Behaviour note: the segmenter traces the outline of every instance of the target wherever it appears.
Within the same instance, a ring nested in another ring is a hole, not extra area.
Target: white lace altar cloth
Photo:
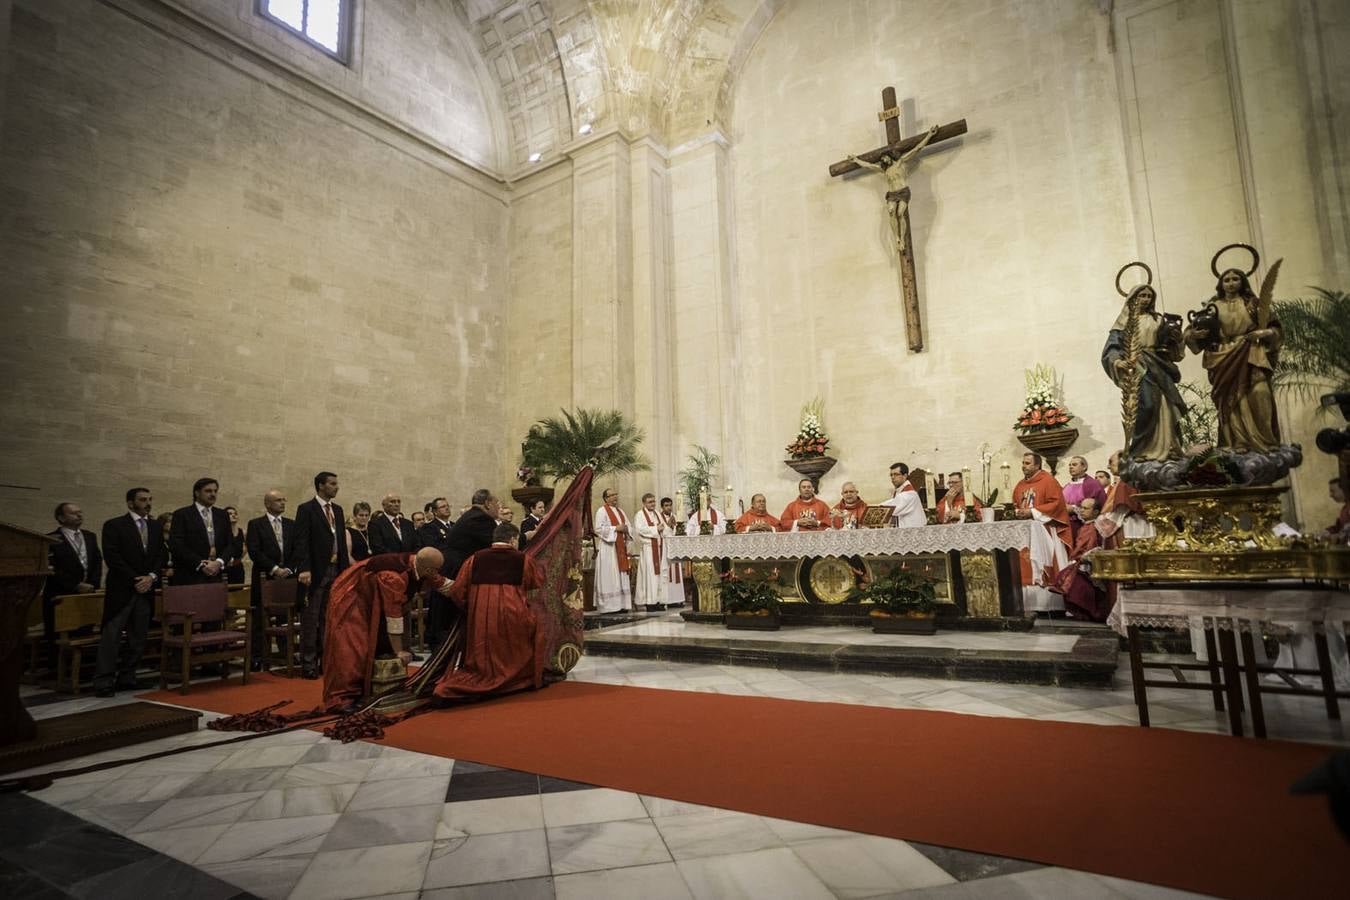
[[[1231,630],[1234,622],[1245,623],[1273,622],[1280,623],[1308,623],[1340,629],[1345,622],[1350,622],[1350,591],[1319,591],[1303,589],[1295,583],[1284,588],[1273,582],[1268,590],[1227,590],[1223,589],[1177,590],[1120,587],[1117,602],[1108,619],[1108,624],[1121,635],[1127,634],[1127,625],[1181,629],[1187,628],[1195,618],[1212,620],[1219,629]]]
[[[937,553],[953,550],[964,551],[1017,550],[1029,547],[1046,535],[1045,527],[1030,520],[987,523],[969,523],[903,528],[825,530],[813,532],[767,532],[721,535],[672,536],[665,541],[669,558],[686,560],[732,558],[737,559],[774,559],[842,556],[882,556]]]

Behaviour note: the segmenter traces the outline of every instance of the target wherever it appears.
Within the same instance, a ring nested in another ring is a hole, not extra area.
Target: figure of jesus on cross
[[[894,237],[900,265],[907,341],[911,351],[920,352],[924,347],[909,217],[910,194],[909,179],[917,164],[918,154],[928,146],[966,133],[967,127],[964,119],[941,126],[934,126],[922,135],[901,139],[896,93],[893,87],[886,87],[882,93],[883,109],[877,117],[886,124],[887,145],[860,155],[849,155],[846,160],[830,165],[830,176],[842,175],[861,167],[883,173],[887,182],[886,202],[888,218]]]
[[[913,148],[893,159],[889,154],[882,155],[880,163],[872,163],[851,154],[848,159],[867,169],[880,172],[886,177],[888,189],[886,195],[887,206],[891,227],[896,239],[897,252],[903,254],[909,249],[909,223],[908,208],[911,192],[908,183],[909,177],[917,163],[912,162],[938,132],[939,126],[934,124]]]

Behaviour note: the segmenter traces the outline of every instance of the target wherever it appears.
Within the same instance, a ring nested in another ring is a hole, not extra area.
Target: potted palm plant
[[[875,606],[869,615],[875,633],[901,634],[934,634],[936,630],[935,618],[936,602],[935,584],[933,580],[905,569],[899,569],[885,577],[876,579],[854,588],[848,595],[848,602],[870,602]]]
[[[720,591],[725,627],[734,630],[779,630],[781,624],[779,614],[780,598],[769,582],[771,576],[755,577],[753,570],[747,569],[738,574],[734,568],[722,575]]]
[[[551,477],[554,482],[572,478],[587,465],[592,465],[595,480],[617,473],[645,471],[650,470],[650,463],[638,450],[645,436],[642,429],[628,422],[620,411],[580,408],[575,410],[561,410],[558,417],[545,418],[532,425],[522,446],[523,463],[521,470],[537,481],[541,477]]]

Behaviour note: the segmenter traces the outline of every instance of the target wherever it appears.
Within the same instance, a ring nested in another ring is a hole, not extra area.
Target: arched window
[[[351,17],[353,0],[258,0],[258,11],[260,15],[283,26],[342,62],[348,62],[351,31]]]

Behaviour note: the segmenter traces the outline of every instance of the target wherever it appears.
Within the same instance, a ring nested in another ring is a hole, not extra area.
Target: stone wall
[[[132,17],[118,1],[16,0],[10,41],[16,77],[9,80],[0,171],[0,288],[7,334],[0,362],[0,458],[6,459],[4,482],[38,489],[0,488],[5,520],[47,527],[56,500],[76,499],[94,524],[124,509],[120,495],[134,483],[151,487],[160,511],[188,502],[191,480],[208,473],[221,480],[222,500],[256,516],[264,489],[282,487],[295,505],[310,495],[310,477],[322,467],[340,473],[345,505],[398,488],[409,506],[440,493],[462,505],[476,485],[502,485],[507,211],[501,189],[425,143],[309,90],[289,74],[146,0]]]

